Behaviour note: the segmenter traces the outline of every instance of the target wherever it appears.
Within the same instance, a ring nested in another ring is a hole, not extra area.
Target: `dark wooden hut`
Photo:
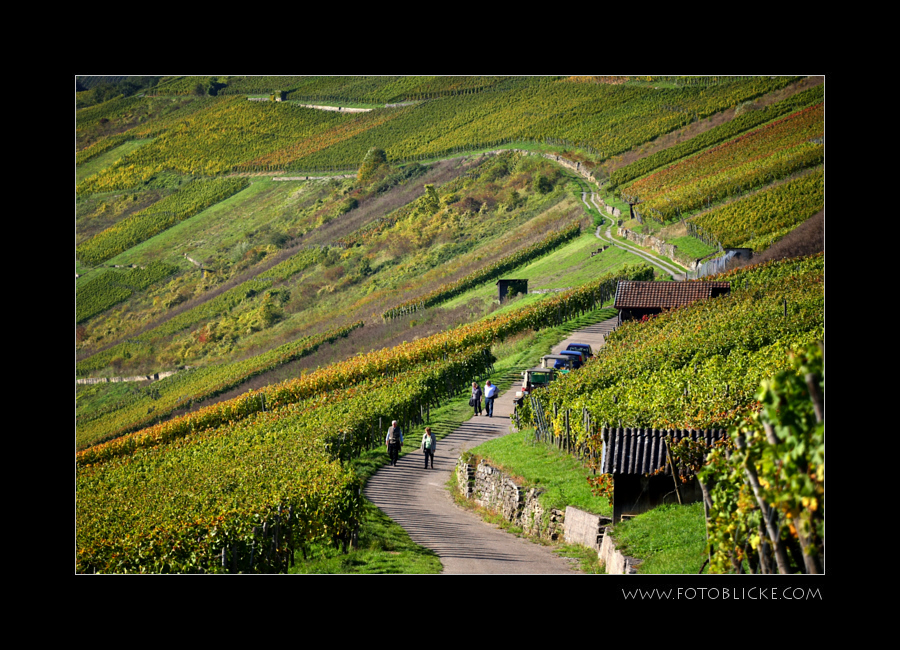
[[[501,279],[496,283],[498,287],[498,300],[502,303],[505,297],[509,295],[524,294],[528,293],[528,279]]]
[[[694,479],[686,483],[677,482],[667,461],[667,446],[686,437],[703,442],[710,449],[715,442],[727,437],[727,430],[665,430],[620,428],[612,429],[604,427],[601,432],[603,443],[601,472],[613,475],[613,522],[617,523],[625,516],[633,516],[665,503],[692,503],[702,500],[702,492],[698,482]]]

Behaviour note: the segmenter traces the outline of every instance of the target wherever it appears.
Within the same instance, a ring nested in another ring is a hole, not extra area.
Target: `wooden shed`
[[[716,442],[727,437],[727,430],[658,430],[654,429],[608,428],[604,427],[601,432],[603,447],[601,462],[601,472],[613,475],[613,522],[617,523],[625,516],[631,516],[645,512],[664,503],[690,503],[702,501],[702,492],[698,482],[694,479],[685,484],[678,481],[678,492],[670,466],[667,462],[667,445],[687,437],[702,442],[709,448]]]
[[[502,303],[505,297],[509,295],[524,294],[528,293],[528,279],[501,279],[496,283],[498,287],[498,300]]]
[[[720,296],[730,293],[730,282],[714,281],[666,282],[638,281],[620,281],[617,286],[614,306],[619,312],[619,322],[627,320],[638,320],[647,315],[654,315],[666,310],[688,305],[698,300]]]

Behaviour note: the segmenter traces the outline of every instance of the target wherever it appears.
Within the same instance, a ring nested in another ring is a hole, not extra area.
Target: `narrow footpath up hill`
[[[514,388],[495,400],[494,417],[480,416],[474,417],[437,443],[433,469],[424,469],[423,454],[414,452],[402,457],[396,466],[385,465],[367,482],[365,496],[408,532],[414,542],[434,551],[443,563],[443,574],[539,574],[576,573],[569,561],[556,555],[549,548],[516,537],[483,521],[480,517],[464,510],[454,504],[446,485],[461,453],[487,440],[509,433]],[[420,435],[411,434],[405,440],[404,447],[416,449]]]
[[[369,480],[365,489],[365,496],[408,532],[414,542],[434,551],[443,563],[443,574],[540,574],[577,573],[572,561],[557,556],[552,549],[517,537],[487,523],[477,516],[455,505],[447,488],[447,483],[461,453],[490,439],[510,433],[515,390],[514,386],[495,401],[493,417],[475,416],[438,442],[433,469],[424,469],[423,454],[414,452],[402,457],[396,466],[385,465]],[[571,342],[589,343],[596,349],[602,344],[604,336],[614,328],[615,318],[576,331],[553,349],[563,349]],[[410,434],[405,438],[404,449],[417,449],[421,434]]]

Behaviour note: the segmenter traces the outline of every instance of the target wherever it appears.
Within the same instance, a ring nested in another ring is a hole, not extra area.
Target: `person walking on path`
[[[422,441],[422,447],[425,459],[425,469],[428,469],[429,456],[431,459],[431,466],[434,470],[434,454],[436,447],[436,441],[430,427],[426,427],[425,430]]]
[[[486,383],[484,397],[485,395],[485,410],[488,417],[492,417],[493,413],[494,399],[498,396],[499,390],[489,379]]]
[[[472,387],[472,396],[470,401],[470,405],[474,407],[474,415],[477,416],[481,415],[482,408],[481,401],[482,395],[482,391],[477,382],[473,382]]]
[[[396,420],[394,420],[388,430],[385,441],[390,461],[390,465],[396,466],[400,450],[403,443],[403,433]]]

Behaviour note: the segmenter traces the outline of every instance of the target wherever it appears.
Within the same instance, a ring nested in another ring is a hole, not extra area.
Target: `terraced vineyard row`
[[[824,104],[818,104],[659,171],[622,188],[620,194],[631,203],[639,203],[638,210],[644,215],[665,222],[729,196],[742,193],[776,179],[783,178],[799,170],[820,164],[824,158],[824,146],[821,141],[824,131]]]
[[[150,345],[153,340],[174,334],[206,320],[225,314],[246,300],[270,290],[274,283],[285,280],[319,262],[324,254],[321,248],[315,248],[302,250],[252,279],[231,288],[204,303],[177,315],[151,330],[76,363],[76,374],[83,375],[106,367],[111,359],[124,352],[131,353],[144,346]]]
[[[318,111],[285,104],[258,104],[236,97],[215,100],[204,109],[189,116],[172,129],[168,129],[151,143],[130,154],[111,167],[81,182],[76,189],[79,194],[129,188],[141,185],[161,171],[173,170],[183,174],[215,175],[231,170],[235,165],[291,146],[325,132],[352,118],[337,113]],[[134,134],[146,137],[139,127]]]
[[[220,179],[198,180],[192,182],[177,192],[162,199],[151,207],[134,214],[79,245],[75,250],[79,259],[87,264],[98,265],[159,233],[240,191],[249,185],[248,180],[241,178],[224,178]]]
[[[383,128],[369,131],[337,148],[324,150],[296,163],[309,168],[336,168],[361,158],[370,146],[382,146],[391,160],[412,160],[424,157],[441,157],[477,147],[488,147],[516,141],[558,142],[584,148],[605,159],[687,123],[697,116],[705,116],[788,83],[791,79],[738,82],[709,89],[656,90],[649,88],[572,83],[564,81],[537,80],[512,84],[509,89],[430,101],[404,111]]]
[[[714,113],[788,84],[794,79],[764,77],[718,84],[709,88],[661,89],[646,87],[575,83],[542,78],[513,78],[499,82],[489,91],[444,96],[415,106],[351,115],[308,109],[284,103],[254,103],[240,97],[215,99],[179,123],[177,128],[137,127],[128,133],[138,137],[160,134],[155,141],[131,153],[116,165],[78,184],[79,193],[128,189],[139,185],[166,169],[181,173],[213,175],[229,170],[304,169],[308,170],[355,169],[371,147],[384,148],[390,160],[409,160],[441,156],[518,140],[569,143],[607,158],[703,116]],[[426,91],[428,95],[454,93],[453,80],[441,78],[442,90]]]
[[[472,349],[480,350],[511,335],[527,329],[538,329],[562,322],[611,298],[619,279],[647,279],[652,277],[652,267],[638,266],[607,275],[581,287],[510,312],[387,349],[360,355],[326,367],[299,378],[266,388],[251,398],[238,398],[212,406],[153,427],[147,432],[141,432],[78,452],[78,464],[88,464],[129,451],[134,448],[135,440],[149,440],[152,445],[160,437],[168,439],[244,417],[261,410],[265,404],[272,408],[296,402],[337,389],[354,385],[375,377],[399,375],[421,364],[442,359],[449,354]]]
[[[485,155],[487,163],[412,202],[385,191],[404,171],[392,163],[445,156],[522,141],[577,148],[572,157],[589,166],[683,126],[784,87],[795,78],[689,79],[685,78],[367,77],[188,77],[162,80],[158,96],[115,100],[79,112],[79,164],[137,137],[154,139],[121,147],[119,160],[78,184],[83,223],[92,227],[76,251],[81,262],[97,264],[246,187],[246,179],[205,179],[235,171],[355,169],[374,147],[388,152],[369,183],[323,182],[308,191],[265,181],[226,206],[229,224],[216,233],[204,217],[188,245],[216,274],[186,274],[154,296],[153,317],[169,319],[125,341],[142,326],[131,310],[115,310],[80,329],[85,350],[122,342],[75,365],[80,374],[119,364],[139,368],[220,357],[230,350],[273,346],[291,331],[318,331],[385,308],[398,290],[412,291],[476,267],[490,241],[495,258],[573,220],[563,181],[540,166]],[[188,371],[143,390],[86,393],[77,424],[77,572],[276,572],[285,570],[294,552],[320,540],[348,544],[362,516],[361,483],[344,461],[383,441],[385,423],[398,418],[408,434],[432,407],[464,393],[470,382],[492,368],[492,344],[519,333],[560,323],[611,298],[620,279],[652,280],[653,270],[642,265],[610,273],[580,288],[426,337],[441,317],[417,324],[411,342],[353,357],[163,422],[158,419],[300,357],[362,325],[355,323],[278,347],[251,359]],[[824,325],[823,260],[820,256],[730,273],[732,294],[620,328],[597,358],[538,394],[549,413],[551,402],[563,407],[552,425],[559,434],[566,410],[587,409],[593,423],[672,428],[738,426],[760,402],[759,381],[789,368],[788,351],[822,340]],[[815,91],[746,115],[666,154],[638,163],[621,176],[619,188],[644,187],[642,208],[664,221],[821,163],[823,106],[787,114],[811,101]],[[746,245],[779,237],[803,211],[821,206],[824,177],[819,170],[695,218],[695,234]],[[383,313],[385,320],[442,302],[577,237],[576,225],[470,275]],[[81,320],[100,313],[163,271],[141,273],[106,272],[80,284],[76,304]],[[306,109],[288,102],[251,102],[242,96],[200,98],[201,91],[242,94],[282,91],[290,101],[382,104],[412,99],[408,104],[354,115]],[[259,274],[260,257],[300,237],[310,247]],[[597,427],[573,423],[578,440],[597,448]],[[183,185],[181,190],[145,208],[162,193],[135,190]],[[105,206],[106,201],[130,201],[130,217]],[[565,209],[550,214],[546,206],[559,196]],[[180,304],[185,311],[171,318],[161,309]],[[747,133],[777,113],[788,117]],[[757,515],[723,508],[724,517]],[[247,281],[228,290],[216,280]],[[287,311],[294,320],[269,330]]]
[[[464,389],[472,377],[485,372],[493,357],[483,348],[472,347],[433,361],[416,363],[400,376],[366,378],[361,384],[332,391],[321,390],[278,407],[274,398],[266,411],[253,407],[260,395],[250,394],[220,411],[220,418],[213,423],[208,412],[195,418],[196,428],[189,435],[156,429],[123,439],[128,455],[108,456],[98,465],[82,465],[78,475],[77,568],[78,572],[212,572],[228,570],[232,565],[218,563],[223,549],[242,571],[284,570],[283,558],[312,540],[343,538],[355,529],[361,511],[361,484],[338,460],[373,444],[383,435],[378,422],[397,418],[405,423],[419,420],[422,409]],[[265,544],[262,534],[263,523],[273,524],[276,512],[281,514],[282,537],[276,562],[253,550]]]
[[[378,420],[418,421],[423,409],[459,392],[492,364],[489,343],[524,329],[541,327],[570,317],[609,297],[619,277],[642,278],[652,272],[647,266],[604,277],[581,288],[508,313],[391,349],[363,355],[305,376],[88,449],[78,454],[78,572],[212,572],[238,567],[244,571],[283,570],[287,554],[313,540],[332,537],[346,539],[358,522],[360,485],[335,459],[358,452],[381,438]],[[284,535],[276,559],[255,552],[267,543],[260,530],[277,521]]]
[[[718,243],[727,248],[747,247],[756,250],[762,250],[817,212],[824,208],[824,170],[820,169],[802,177],[743,198],[692,218],[688,222],[689,232],[697,238]]]
[[[135,291],[142,290],[170,275],[176,270],[173,266],[156,262],[148,264],[146,268],[137,268],[124,271],[109,270],[76,286],[76,323],[80,323],[131,297]]]
[[[713,450],[699,475],[708,489],[711,500],[708,522],[711,573],[819,574],[824,571],[824,391],[824,352],[821,346],[811,345],[792,354],[789,367],[762,382],[756,396],[762,408],[757,412],[750,414],[731,431],[730,445]]]
[[[147,388],[141,398],[122,404],[114,404],[106,411],[95,412],[90,419],[86,418],[76,421],[76,448],[83,449],[149,425],[159,418],[167,417],[177,408],[186,407],[210,398],[236,387],[256,376],[313,353],[321,346],[346,336],[355,329],[363,326],[362,321],[347,326],[334,329],[319,335],[290,342],[249,359],[182,372]]]
[[[672,146],[613,171],[609,178],[608,189],[613,190],[634,180],[652,171],[710,147],[726,141],[767,122],[824,101],[824,86],[820,85],[801,92],[765,108],[745,113],[726,123],[713,128],[685,142]]]
[[[151,92],[155,95],[190,95],[197,92],[198,84],[206,91],[211,79],[218,85],[217,91],[219,95],[263,95],[282,90],[289,100],[339,102],[344,104],[357,102],[379,104],[409,100],[428,99],[446,95],[478,91],[495,86],[506,77],[397,76],[217,76],[213,77],[165,77]]]
[[[221,100],[211,97],[186,96],[175,99],[167,97],[142,97],[134,96],[111,100],[77,111],[76,137],[77,165],[95,156],[90,151],[93,145],[109,148],[102,144],[106,138],[128,139],[152,137],[162,132],[196,112],[206,109]]]

